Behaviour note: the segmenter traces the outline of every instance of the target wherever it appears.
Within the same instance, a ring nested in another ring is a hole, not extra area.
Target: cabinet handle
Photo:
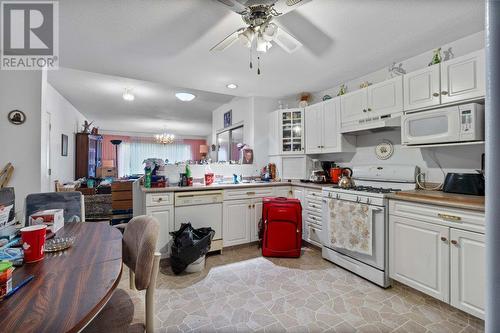
[[[434,98],[435,97],[437,97],[441,94],[437,93],[433,93]]]
[[[255,195],[255,192],[246,192],[247,195]]]
[[[459,243],[455,240],[451,240],[451,242],[453,245],[457,245]]]
[[[369,111],[372,111],[372,109],[370,108],[366,109]]]
[[[251,205],[248,205],[248,208],[251,209]]]
[[[158,201],[162,201],[163,199],[164,198],[160,197],[159,196]]]
[[[446,91],[442,91],[441,93],[442,95],[446,95],[449,93]]]
[[[441,241],[446,242],[447,240],[447,238],[445,237],[441,237]]]
[[[253,203],[252,208],[255,208],[255,204],[254,205]]]
[[[362,109],[364,110],[362,111],[366,113],[368,111],[366,109]]]
[[[461,217],[447,214],[438,213],[438,217],[444,220],[453,222],[457,222],[461,221]]]

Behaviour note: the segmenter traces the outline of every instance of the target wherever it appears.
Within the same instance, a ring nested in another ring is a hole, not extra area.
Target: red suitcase
[[[266,257],[300,257],[301,252],[302,232],[302,208],[299,199],[290,199],[282,197],[273,198],[269,197],[263,199],[262,228],[262,255]]]

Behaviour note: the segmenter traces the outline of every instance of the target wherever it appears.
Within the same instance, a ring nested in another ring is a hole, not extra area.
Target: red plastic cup
[[[21,229],[21,237],[23,245],[22,244],[24,255],[24,262],[29,263],[39,261],[44,258],[44,247],[47,225],[35,225],[27,227]]]

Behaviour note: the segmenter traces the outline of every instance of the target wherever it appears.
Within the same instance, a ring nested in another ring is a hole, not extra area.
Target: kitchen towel
[[[331,244],[335,247],[371,256],[372,254],[372,213],[370,207],[365,204],[336,200],[329,200],[329,220],[330,238]]]

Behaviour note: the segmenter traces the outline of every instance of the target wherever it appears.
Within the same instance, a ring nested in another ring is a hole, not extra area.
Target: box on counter
[[[49,210],[44,210],[36,212],[30,215],[29,220],[29,224],[32,225],[43,224],[47,225],[47,229],[51,230],[54,234],[56,232],[64,226],[64,213],[63,209],[53,209]]]
[[[98,167],[96,170],[96,177],[98,178],[117,177],[117,173],[116,168],[112,167]]]

